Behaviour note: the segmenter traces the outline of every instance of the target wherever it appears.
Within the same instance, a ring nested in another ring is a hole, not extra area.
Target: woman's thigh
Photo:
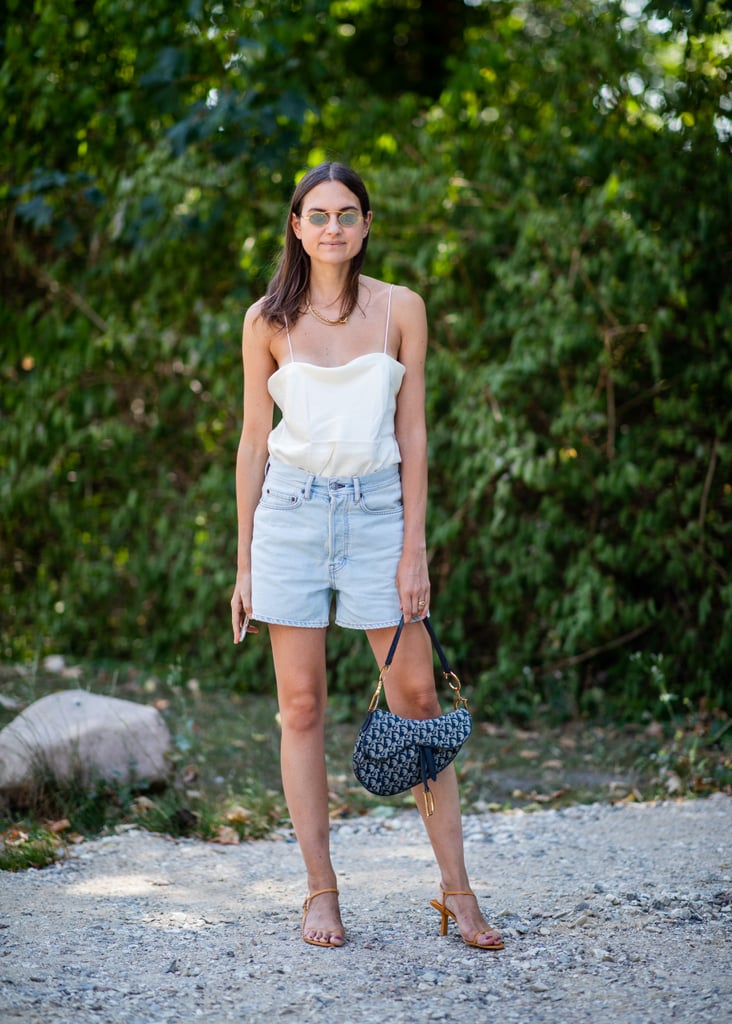
[[[269,630],[277,687],[278,701],[283,727],[308,728],[324,719],[327,692],[325,643],[326,630],[322,628],[305,628],[270,624]]]

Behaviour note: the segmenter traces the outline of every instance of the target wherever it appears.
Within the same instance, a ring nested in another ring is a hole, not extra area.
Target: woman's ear
[[[291,215],[290,224],[295,235],[299,240],[301,237],[300,222],[300,218],[294,211]]]

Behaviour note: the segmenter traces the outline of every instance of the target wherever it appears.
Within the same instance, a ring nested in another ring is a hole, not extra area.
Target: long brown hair
[[[261,307],[261,314],[268,323],[284,326],[286,317],[289,323],[294,324],[302,313],[310,275],[310,260],[292,227],[292,215],[300,216],[305,197],[316,186],[327,181],[339,181],[357,196],[364,219],[371,209],[369,195],[362,179],[355,171],[339,163],[325,162],[310,170],[299,182],[293,194],[285,226],[285,239],[283,251]],[[349,315],[358,302],[359,276],[366,252],[368,239],[368,233],[363,240],[360,252],[351,260],[348,279],[344,291],[340,315]]]

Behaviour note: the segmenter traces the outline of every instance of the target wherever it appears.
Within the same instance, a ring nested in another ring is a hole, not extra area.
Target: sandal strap
[[[313,899],[314,899],[320,895],[327,893],[333,893],[338,894],[339,890],[336,888],[326,888],[317,891],[306,896],[303,906],[303,910],[307,911]]]

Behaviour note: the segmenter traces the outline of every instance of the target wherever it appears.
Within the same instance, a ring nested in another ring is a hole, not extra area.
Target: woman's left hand
[[[396,582],[402,614],[407,622],[413,619],[423,619],[429,614],[430,586],[426,555],[412,557],[405,553],[400,560],[397,571]]]

